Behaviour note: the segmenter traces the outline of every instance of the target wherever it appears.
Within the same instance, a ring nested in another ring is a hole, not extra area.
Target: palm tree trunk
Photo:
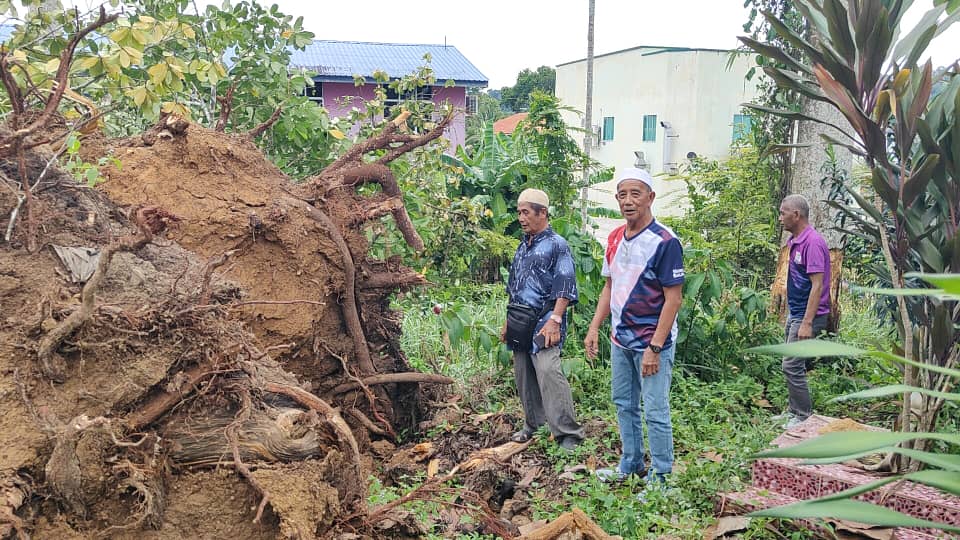
[[[584,118],[584,136],[583,149],[587,160],[589,160],[592,143],[593,132],[592,127],[592,118],[594,51],[595,0],[589,0],[587,64],[586,87],[586,98]],[[582,225],[586,230],[587,224],[587,207],[589,168],[585,166],[583,172],[583,185],[581,191],[581,213]]]

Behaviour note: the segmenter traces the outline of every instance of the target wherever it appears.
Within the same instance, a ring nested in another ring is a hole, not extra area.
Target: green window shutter
[[[657,115],[644,115],[643,120],[643,130],[642,141],[647,142],[651,142],[656,140]]]
[[[602,134],[602,141],[612,141],[614,138],[614,117],[604,117],[603,121]]]
[[[750,134],[752,127],[752,117],[749,115],[739,114],[735,114],[733,121],[733,129],[732,140],[734,143],[744,141]]]

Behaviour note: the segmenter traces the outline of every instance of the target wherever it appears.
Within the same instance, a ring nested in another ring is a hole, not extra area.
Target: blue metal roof
[[[425,64],[423,57],[428,52],[431,56],[430,65],[438,82],[453,80],[458,86],[473,86],[486,87],[488,79],[453,46],[434,44],[408,44],[315,40],[303,50],[292,50],[291,65],[298,68],[303,68],[315,73],[314,80],[321,82],[352,82],[355,75],[360,75],[372,82],[374,72],[378,70],[385,71],[393,80],[412,73]]]

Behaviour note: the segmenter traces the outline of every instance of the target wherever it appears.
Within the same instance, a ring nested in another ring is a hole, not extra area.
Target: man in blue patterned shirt
[[[513,442],[527,442],[540,426],[546,423],[560,446],[568,451],[574,449],[583,438],[583,430],[576,420],[572,395],[568,382],[561,369],[560,352],[566,333],[566,308],[577,302],[576,276],[571,251],[565,239],[555,233],[549,225],[548,196],[542,190],[526,189],[520,195],[518,201],[518,219],[524,234],[511,265],[507,289],[510,303],[528,306],[540,314],[533,333],[534,338],[528,346],[512,346],[516,382],[525,417],[524,427],[512,436]],[[501,341],[506,341],[506,323],[501,333]]]

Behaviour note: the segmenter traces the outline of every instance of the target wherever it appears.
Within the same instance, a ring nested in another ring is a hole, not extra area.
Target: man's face
[[[789,206],[782,203],[779,208],[779,222],[783,225],[784,229],[793,233],[800,219],[799,211],[791,208]]]
[[[524,233],[527,234],[536,234],[547,228],[547,213],[545,209],[539,213],[527,202],[518,203],[518,220]]]
[[[655,193],[643,181],[630,179],[621,182],[617,189],[616,198],[618,202],[621,213],[627,221],[634,221],[646,217],[651,211],[651,207],[655,198]]]

